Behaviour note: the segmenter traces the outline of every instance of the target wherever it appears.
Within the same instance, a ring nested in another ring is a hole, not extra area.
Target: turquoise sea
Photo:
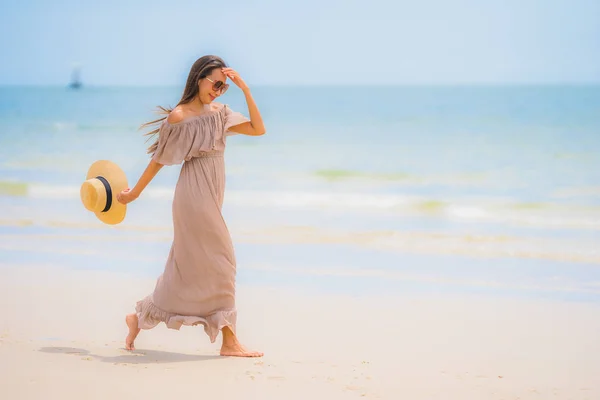
[[[396,293],[453,291],[600,301],[600,86],[484,86],[314,87],[257,87],[252,90],[268,128],[263,137],[230,136],[226,153],[227,179],[224,214],[235,242],[240,283],[297,286],[312,290],[341,291],[359,294],[390,291]],[[0,265],[8,268],[30,265],[109,269],[154,276],[162,271],[171,240],[171,198],[180,167],[164,167],[138,200],[129,207],[126,221],[117,227],[105,226],[82,207],[78,191],[90,164],[99,159],[110,159],[123,167],[132,187],[148,163],[146,138],[138,126],[155,118],[154,107],[176,105],[182,87],[84,87],[79,91],[59,87],[0,87]],[[240,92],[233,87],[220,101],[247,115],[247,110]]]

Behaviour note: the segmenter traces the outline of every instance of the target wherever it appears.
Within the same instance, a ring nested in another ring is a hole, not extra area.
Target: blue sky
[[[82,77],[87,85],[181,85],[195,59],[206,53],[220,54],[252,84],[285,85],[306,84],[449,84],[472,83],[559,83],[600,82],[600,0],[447,0],[395,0],[306,0],[290,2],[284,0],[182,1],[176,2],[145,0],[118,1],[114,0],[12,1],[0,0],[0,84],[32,84],[63,85],[68,81],[73,63],[82,63]]]

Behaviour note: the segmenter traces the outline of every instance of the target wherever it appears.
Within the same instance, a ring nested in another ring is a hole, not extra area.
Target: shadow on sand
[[[127,351],[127,354],[123,354],[114,356],[104,356],[92,354],[87,350],[79,348],[63,347],[58,346],[56,347],[43,347],[39,349],[40,352],[56,354],[62,354],[82,356],[87,356],[102,362],[112,363],[141,364],[155,364],[181,362],[189,362],[221,359],[225,358],[218,355],[198,355],[178,353],[154,350],[141,350]],[[122,351],[125,352],[124,348]]]

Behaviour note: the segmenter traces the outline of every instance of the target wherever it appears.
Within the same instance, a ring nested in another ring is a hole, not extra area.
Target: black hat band
[[[109,183],[104,177],[100,176],[96,176],[96,178],[102,182],[106,190],[107,195],[105,208],[101,211],[103,212],[107,212],[111,207],[112,203],[112,191]]]

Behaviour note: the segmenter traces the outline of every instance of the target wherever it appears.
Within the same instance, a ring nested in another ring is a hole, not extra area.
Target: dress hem
[[[152,296],[149,296],[137,302],[135,308],[138,319],[138,328],[147,330],[156,327],[159,323],[164,322],[169,329],[180,330],[182,325],[190,326],[203,325],[205,333],[209,336],[211,343],[215,342],[218,335],[219,331],[225,327],[230,327],[234,334],[236,333],[236,326],[237,310],[233,309],[224,310],[220,310],[206,317],[187,315],[181,315],[165,311],[156,306],[152,300]]]

